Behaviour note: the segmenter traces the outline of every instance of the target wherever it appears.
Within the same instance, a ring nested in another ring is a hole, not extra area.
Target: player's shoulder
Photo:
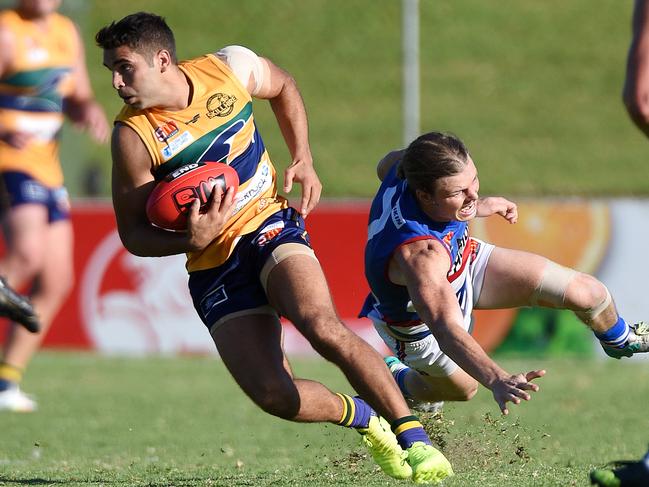
[[[246,58],[251,57],[258,57],[258,55],[251,49],[245,46],[232,44],[234,45],[227,45],[222,47],[215,52],[214,55],[225,62],[226,61],[234,57],[242,57]]]
[[[54,26],[54,30],[63,31],[78,33],[78,29],[77,25],[71,18],[67,16],[57,12],[50,13],[49,20],[51,25]]]

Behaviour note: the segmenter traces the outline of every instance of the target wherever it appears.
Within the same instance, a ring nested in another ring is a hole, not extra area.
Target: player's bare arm
[[[377,166],[377,176],[382,182],[394,164],[398,162],[403,156],[405,149],[398,150],[392,151],[385,155],[379,162]]]
[[[529,381],[544,375],[545,371],[531,371],[524,374],[511,375],[495,363],[462,327],[462,315],[455,294],[446,277],[449,265],[449,255],[441,243],[433,239],[417,241],[400,247],[395,253],[393,261],[395,265],[390,267],[390,278],[395,282],[405,284],[415,307],[422,320],[427,323],[443,351],[465,371],[483,385],[491,390],[502,412],[508,415],[507,402],[520,403],[521,399],[530,400],[529,390],[537,392],[538,386]]]
[[[268,99],[270,103],[287,146],[292,157],[292,162],[284,172],[284,191],[290,193],[294,180],[302,185],[302,196],[299,210],[303,217],[307,216],[315,207],[319,201],[322,190],[322,186],[314,168],[308,138],[308,126],[305,106],[294,79],[285,71],[266,58],[260,58],[267,75],[264,79],[262,85],[254,95],[259,98]]]
[[[627,58],[626,75],[623,92],[623,101],[631,118],[636,125],[645,135],[649,136],[649,0],[636,0],[633,14],[632,29],[633,35]]]
[[[65,98],[63,110],[76,127],[81,129],[85,129],[96,142],[103,143],[107,142],[110,134],[110,128],[104,112],[100,105],[95,101],[88,75],[85,59],[85,51],[79,34],[77,32],[76,41],[76,46],[77,50],[76,61],[73,74],[74,78],[74,90],[72,94]]]
[[[113,131],[112,146],[113,167],[112,172],[112,195],[119,234],[123,244],[131,253],[141,256],[165,256],[200,250],[209,244],[220,232],[231,214],[234,197],[233,190],[223,195],[215,191],[206,213],[199,213],[198,203],[192,206],[188,220],[188,228],[186,233],[173,233],[153,227],[146,216],[146,201],[155,184],[151,171],[151,158],[139,136],[129,127],[119,123]]]
[[[513,224],[517,222],[518,216],[517,205],[503,197],[486,197],[478,200],[476,216],[479,217],[487,217],[496,214],[498,214],[508,221],[509,223]]]

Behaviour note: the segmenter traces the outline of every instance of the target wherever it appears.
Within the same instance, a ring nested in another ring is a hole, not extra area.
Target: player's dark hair
[[[430,193],[434,193],[436,181],[440,178],[455,175],[461,172],[467,164],[469,156],[468,150],[462,141],[456,136],[439,132],[430,132],[420,136],[411,143],[406,150],[397,168],[398,178],[405,179],[413,192],[418,189]]]
[[[145,57],[149,62],[159,50],[165,49],[171,54],[173,62],[177,63],[174,35],[163,17],[148,12],[139,12],[127,16],[100,29],[96,34],[95,39],[98,46],[106,50],[127,46]]]

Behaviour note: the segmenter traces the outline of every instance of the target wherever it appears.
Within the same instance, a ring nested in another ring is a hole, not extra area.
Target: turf
[[[37,356],[23,386],[38,395],[40,411],[32,415],[0,414],[0,485],[148,486],[397,485],[378,471],[359,444],[357,434],[332,425],[299,425],[275,419],[257,410],[232,381],[217,357],[149,358],[112,358],[76,353],[45,352]],[[528,403],[513,408],[509,417],[500,416],[489,392],[482,388],[472,402],[446,405],[442,418],[422,415],[426,427],[453,464],[457,475],[445,483],[447,487],[520,485],[549,486],[585,485],[589,468],[615,458],[638,458],[649,440],[649,420],[643,410],[649,400],[647,364],[609,361],[562,361],[553,359],[503,362],[512,372],[544,366],[548,371],[539,393]],[[316,360],[293,360],[296,375],[321,379],[335,390],[351,392],[340,373],[330,365]]]

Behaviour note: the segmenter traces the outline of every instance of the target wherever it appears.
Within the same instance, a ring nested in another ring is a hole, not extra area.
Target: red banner
[[[145,353],[151,352],[174,353],[212,353],[214,348],[204,327],[195,314],[186,286],[187,280],[183,255],[161,258],[142,258],[131,255],[121,246],[111,206],[104,202],[76,202],[72,213],[75,241],[75,284],[72,292],[56,318],[44,342],[44,347],[97,349],[108,352]],[[351,327],[380,347],[369,322],[355,319],[367,292],[362,266],[363,248],[366,234],[367,204],[323,205],[308,218],[307,225],[315,249],[325,271],[340,315],[349,320]],[[306,344],[291,327],[287,327],[286,349],[304,353]]]

